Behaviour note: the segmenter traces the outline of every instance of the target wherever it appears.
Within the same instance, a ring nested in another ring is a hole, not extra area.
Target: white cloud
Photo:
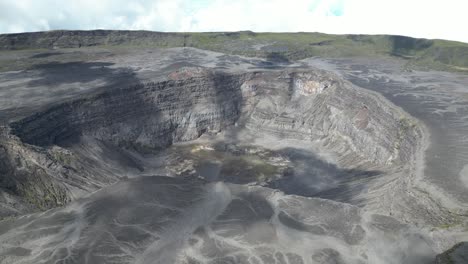
[[[4,33],[58,29],[140,29],[162,31],[232,31],[243,30],[280,32],[291,31],[303,31],[345,34],[345,33],[366,34],[394,34],[418,37],[451,39],[468,42],[467,30],[468,18],[465,13],[468,8],[468,1],[464,0],[298,0],[199,0],[195,1],[185,0],[141,0],[132,2],[124,0],[77,0],[73,1],[43,0],[0,0],[0,32]]]

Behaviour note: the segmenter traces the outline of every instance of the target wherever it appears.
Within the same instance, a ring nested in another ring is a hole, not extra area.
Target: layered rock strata
[[[413,159],[422,131],[415,121],[374,94],[360,89],[326,72],[315,70],[303,71],[299,70],[238,73],[215,72],[200,68],[184,68],[171,73],[165,81],[138,83],[65,102],[11,124],[3,128],[0,141],[3,159],[1,168],[5,175],[2,187],[4,193],[21,199],[15,201],[20,204],[24,199],[34,207],[44,209],[64,204],[88,192],[98,189],[119,179],[119,172],[97,163],[85,154],[73,151],[74,147],[86,145],[86,138],[90,140],[104,151],[126,155],[125,150],[147,153],[166,148],[176,142],[193,140],[204,134],[213,134],[236,127],[240,130],[244,128],[258,135],[270,135],[281,138],[320,142],[329,151],[340,154],[339,166],[383,169],[403,165]],[[16,213],[7,210],[6,215]]]

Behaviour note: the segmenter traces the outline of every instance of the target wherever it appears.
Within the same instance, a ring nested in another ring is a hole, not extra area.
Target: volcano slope
[[[462,96],[468,80],[462,75],[439,72],[404,72],[402,61],[391,59],[307,59],[295,62],[242,57],[189,48],[134,48],[122,46],[109,48],[93,47],[47,51],[26,50],[2,52],[5,62],[13,58],[32,61],[26,69],[0,72],[0,109],[1,113],[0,158],[1,188],[0,263],[432,263],[438,254],[467,238],[464,163],[464,141],[457,141],[464,124],[464,96],[455,101],[454,89]],[[441,125],[432,113],[440,115],[446,123]]]

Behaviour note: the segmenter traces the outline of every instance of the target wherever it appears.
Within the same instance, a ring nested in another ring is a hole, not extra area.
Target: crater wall
[[[100,188],[118,180],[118,173],[102,165],[88,162],[89,156],[68,150],[74,146],[85,144],[84,137],[113,153],[118,149],[131,149],[141,153],[153,152],[167,147],[176,142],[193,140],[206,133],[213,134],[229,129],[246,130],[260,137],[266,135],[275,136],[278,140],[289,139],[302,140],[306,142],[317,141],[340,158],[338,166],[352,168],[362,164],[384,167],[404,164],[412,159],[422,132],[415,121],[380,97],[350,84],[327,72],[315,70],[302,71],[298,70],[239,73],[216,72],[199,68],[187,68],[171,73],[165,81],[140,83],[65,102],[11,124],[6,128],[0,141],[5,158],[2,167],[5,172],[5,179],[1,188],[22,198],[28,193],[36,207],[48,208],[67,203],[83,194]],[[29,188],[24,184],[32,179],[42,179],[50,183]],[[45,204],[41,202],[47,197],[60,197]],[[30,166],[19,166],[19,162]]]

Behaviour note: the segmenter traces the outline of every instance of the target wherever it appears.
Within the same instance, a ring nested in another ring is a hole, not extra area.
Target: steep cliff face
[[[17,137],[8,134],[9,129],[2,127],[0,130],[0,172],[2,175],[0,184],[3,196],[2,206],[0,210],[0,217],[6,216],[12,214],[24,213],[26,211],[34,210],[34,208],[42,210],[58,206],[63,205],[70,201],[65,184],[60,182],[60,178],[66,177],[67,173],[63,169],[65,167],[54,162],[47,150],[40,148],[23,144]]]
[[[410,118],[373,94],[369,93],[342,81],[336,77],[318,72],[293,72],[279,77],[283,81],[271,80],[265,83],[265,76],[254,77],[249,82],[250,87],[256,87],[258,95],[246,121],[247,127],[264,132],[269,132],[280,136],[308,140],[321,140],[329,149],[341,154],[352,153],[379,165],[397,164],[408,160],[414,153],[417,141],[421,136],[421,132]]]
[[[145,148],[165,148],[173,142],[192,140],[209,131],[218,131],[235,122],[239,116],[242,98],[239,89],[243,77],[238,75],[228,75],[221,73],[207,73],[202,75],[184,79],[173,79],[158,83],[150,82],[117,89],[94,96],[62,104],[46,111],[27,118],[17,123],[12,124],[13,132],[27,143],[40,146],[65,145],[72,143],[81,136],[90,136],[99,140],[108,141],[120,146],[133,146]]]
[[[351,168],[364,162],[379,166],[398,165],[412,157],[421,132],[411,119],[375,95],[359,89],[333,75],[320,71],[284,71],[237,73],[214,72],[199,68],[183,68],[168,75],[167,81],[141,83],[104,92],[63,103],[14,123],[5,129],[0,144],[4,158],[1,167],[8,180],[2,184],[3,190],[10,190],[13,194],[33,200],[32,204],[41,209],[48,208],[63,204],[85,193],[114,182],[121,176],[114,171],[92,163],[86,155],[68,150],[77,145],[96,144],[101,148],[98,152],[113,152],[117,149],[129,149],[142,153],[166,148],[175,142],[193,140],[205,133],[216,133],[233,128],[245,129],[259,136],[269,134],[279,138],[321,142],[324,147],[342,157],[341,166]],[[93,139],[91,144],[82,139]]]

